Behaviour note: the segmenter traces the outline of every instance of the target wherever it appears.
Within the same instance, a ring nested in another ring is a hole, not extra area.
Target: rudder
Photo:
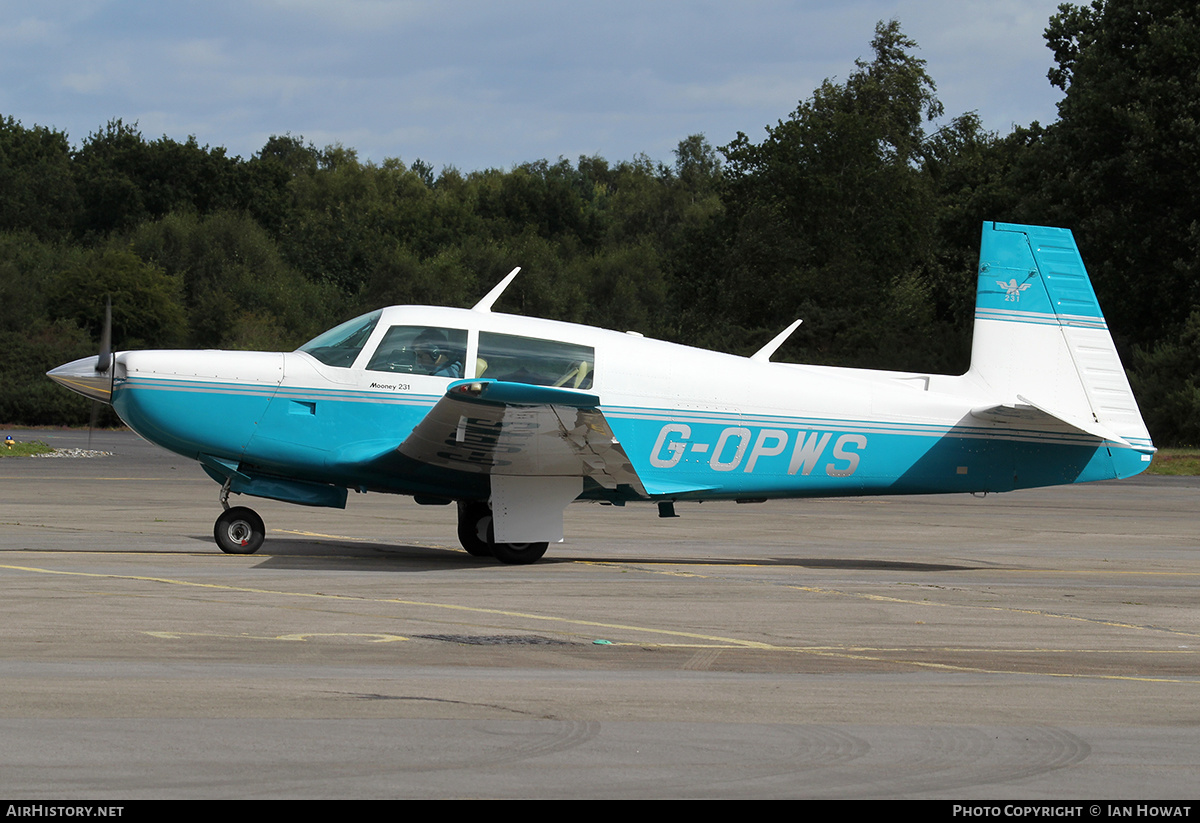
[[[1087,432],[1146,453],[1154,450],[1071,231],[1065,229],[987,222],[982,233],[970,375],[995,393],[998,403],[1034,407]]]

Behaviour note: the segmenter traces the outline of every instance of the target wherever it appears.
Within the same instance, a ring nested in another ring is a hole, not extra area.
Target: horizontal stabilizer
[[[1094,422],[1090,422],[1059,413],[1052,412],[1022,396],[1018,396],[1019,404],[1002,404],[972,409],[971,416],[997,425],[1018,428],[1086,434],[1127,447],[1133,447],[1128,441],[1106,427]]]

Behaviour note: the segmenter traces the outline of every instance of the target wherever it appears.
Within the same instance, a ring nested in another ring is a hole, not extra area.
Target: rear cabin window
[[[467,344],[467,334],[466,330],[419,326],[393,326],[387,331],[365,369],[372,371],[418,374],[455,378],[464,376],[463,369]]]
[[[505,381],[570,389],[589,389],[593,386],[594,351],[592,347],[549,340],[485,332],[481,331],[476,376]]]
[[[322,334],[300,347],[297,351],[306,352],[326,365],[338,367],[350,367],[367,341],[378,322],[382,311],[378,310],[369,314],[352,319]]]

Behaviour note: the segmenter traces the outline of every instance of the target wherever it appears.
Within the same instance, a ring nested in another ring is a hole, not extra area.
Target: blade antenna
[[[763,362],[769,362],[771,357],[775,352],[802,323],[802,319],[797,319],[768,343],[753,355],[751,356],[751,360]]]
[[[520,270],[520,267],[516,267],[501,281],[478,302],[473,308],[474,311],[485,312],[490,312],[493,305],[513,280]]]

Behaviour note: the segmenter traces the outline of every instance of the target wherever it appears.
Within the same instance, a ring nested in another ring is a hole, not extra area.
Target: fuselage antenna
[[[487,313],[491,311],[493,305],[520,271],[520,267],[516,267],[474,306],[472,310]]]
[[[750,358],[751,360],[763,362],[769,362],[771,357],[775,352],[802,323],[802,319],[797,319]]]

